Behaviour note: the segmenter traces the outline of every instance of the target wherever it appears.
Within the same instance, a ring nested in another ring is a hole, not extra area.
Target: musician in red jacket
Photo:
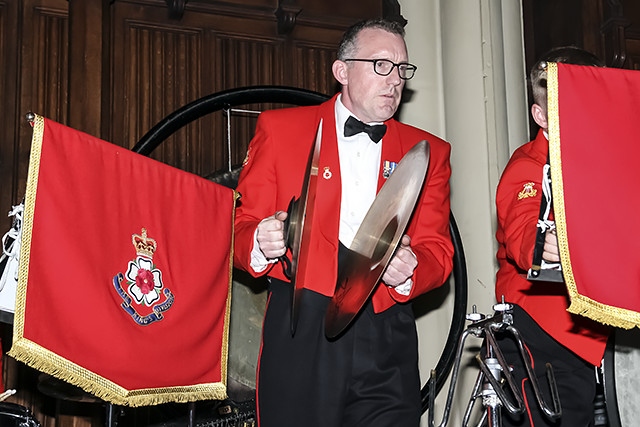
[[[235,222],[235,265],[255,276],[269,275],[269,289],[257,379],[258,418],[260,427],[315,426],[418,426],[421,413],[416,330],[410,300],[444,283],[451,271],[453,251],[449,233],[449,144],[433,135],[393,120],[405,82],[413,76],[416,67],[409,63],[403,28],[396,23],[384,20],[371,20],[356,24],[345,33],[332,68],[333,74],[342,87],[340,93],[321,105],[269,111],[260,114],[255,135],[250,144],[237,189],[241,195]],[[351,243],[377,193],[403,155],[422,139],[430,143],[430,161],[424,186],[407,229],[370,301],[347,329],[335,339],[327,339],[324,330],[325,311],[337,284],[339,256]],[[308,158],[321,120],[322,136],[315,203],[309,239],[310,254],[303,268],[301,308],[294,335],[290,326],[292,287],[278,258],[291,252],[286,248],[283,232],[289,201],[300,196]],[[354,119],[387,131],[345,135],[345,130]]]
[[[550,267],[560,262],[558,247],[551,207],[549,217],[540,218],[545,187],[543,177],[549,149],[547,127],[547,80],[545,68],[547,62],[559,62],[580,65],[601,66],[600,60],[589,52],[573,47],[564,47],[552,50],[542,57],[531,71],[534,100],[531,110],[532,116],[540,128],[534,140],[518,148],[511,157],[501,177],[496,196],[498,227],[496,236],[499,244],[497,255],[499,266],[496,283],[496,300],[515,304],[514,323],[532,357],[537,377],[547,402],[551,403],[545,372],[545,363],[551,363],[557,384],[562,412],[561,418],[555,422],[543,415],[536,401],[522,361],[512,339],[501,339],[500,346],[509,363],[513,363],[513,373],[526,398],[527,411],[523,415],[513,416],[503,410],[503,426],[553,426],[576,427],[588,426],[593,422],[596,387],[595,366],[600,366],[610,329],[588,318],[568,313],[569,299],[565,283],[559,282],[527,280],[527,272],[531,268],[538,229],[543,226],[544,241],[541,240],[542,261]]]

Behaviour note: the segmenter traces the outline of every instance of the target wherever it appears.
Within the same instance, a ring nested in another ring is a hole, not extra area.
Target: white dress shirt
[[[344,137],[344,125],[349,116],[357,117],[348,110],[341,101],[341,94],[335,102],[336,128],[340,166],[341,188],[342,193],[340,210],[339,239],[342,244],[348,248],[351,244],[361,223],[365,217],[377,194],[378,178],[380,168],[383,138],[380,142],[374,143],[365,132],[348,137]],[[251,267],[257,272],[263,271],[269,264],[277,262],[277,259],[267,259],[257,245],[257,229],[254,235],[254,245],[251,255]],[[395,288],[397,292],[403,295],[409,295],[412,285],[412,280],[408,279],[405,283]],[[379,123],[366,123],[370,124],[381,124]]]
[[[381,158],[383,139],[378,143],[372,142],[368,135],[364,132],[348,137],[344,137],[344,125],[349,116],[354,115],[341,103],[341,95],[339,95],[335,104],[336,114],[336,127],[340,165],[341,187],[342,193],[340,215],[339,240],[348,248],[351,244],[358,229],[376,196]]]

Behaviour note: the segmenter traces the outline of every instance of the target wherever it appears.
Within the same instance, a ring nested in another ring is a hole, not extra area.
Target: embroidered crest
[[[538,191],[534,188],[535,184],[534,182],[529,182],[524,184],[523,183],[523,188],[518,194],[518,200],[520,200],[531,197],[535,197]]]
[[[383,164],[383,178],[388,179],[391,175],[395,169],[398,163],[385,160]]]
[[[118,293],[123,300],[122,307],[133,319],[137,323],[144,326],[163,319],[163,313],[171,307],[174,301],[174,296],[168,288],[163,288],[162,273],[153,262],[153,256],[157,248],[156,240],[148,237],[146,228],[142,228],[141,235],[132,234],[132,243],[136,252],[136,256],[134,260],[129,261],[126,274],[118,273],[113,279],[113,283]]]

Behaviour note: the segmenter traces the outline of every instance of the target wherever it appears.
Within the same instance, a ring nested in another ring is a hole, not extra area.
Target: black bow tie
[[[368,125],[364,123],[352,116],[350,116],[347,120],[344,127],[344,133],[345,137],[349,137],[357,134],[363,132],[367,133],[370,138],[373,142],[377,143],[381,140],[384,135],[386,131],[387,126],[383,124],[377,125]]]

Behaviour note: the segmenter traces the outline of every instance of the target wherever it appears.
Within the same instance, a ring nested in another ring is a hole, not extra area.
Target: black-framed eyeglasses
[[[355,59],[343,59],[344,62],[352,61],[369,62],[373,64],[373,68],[375,73],[382,76],[388,76],[392,71],[394,67],[397,67],[399,77],[404,80],[409,80],[414,76],[417,66],[409,63],[395,63],[386,59]]]

